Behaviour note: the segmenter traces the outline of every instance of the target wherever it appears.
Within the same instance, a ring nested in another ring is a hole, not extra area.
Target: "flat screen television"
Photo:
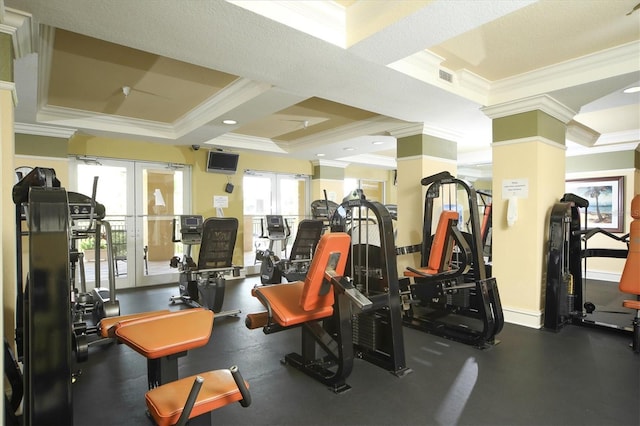
[[[240,154],[213,150],[208,152],[207,164],[206,168],[207,172],[229,174],[236,174],[239,156]]]

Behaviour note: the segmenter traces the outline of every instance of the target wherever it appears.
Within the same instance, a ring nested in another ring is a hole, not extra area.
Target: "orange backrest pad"
[[[492,204],[487,204],[484,209],[483,219],[481,227],[481,237],[484,242],[485,238],[485,237],[488,230],[488,223],[492,213]]]
[[[634,219],[631,223],[630,227],[629,242],[629,250],[628,254],[619,284],[619,288],[621,292],[631,294],[640,295],[640,193],[633,198],[631,205],[631,215]]]
[[[453,244],[446,245],[449,237],[449,230],[452,221],[457,221],[459,217],[457,211],[443,210],[440,215],[439,221],[431,245],[429,258],[427,266],[428,268],[439,272],[443,272],[445,268],[445,260],[450,257],[450,253],[445,253],[445,251],[453,251]]]
[[[332,306],[334,303],[334,295],[331,289],[323,295],[319,294],[325,276],[325,272],[331,259],[332,254],[336,254],[340,256],[334,269],[337,276],[343,276],[350,247],[350,238],[348,234],[343,232],[332,232],[323,235],[320,239],[304,282],[304,286],[300,298],[300,306],[306,311],[311,311],[326,306]]]

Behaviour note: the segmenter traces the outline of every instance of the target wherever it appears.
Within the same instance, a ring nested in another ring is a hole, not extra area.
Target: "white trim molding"
[[[540,310],[536,311],[517,308],[512,308],[503,306],[503,311],[505,322],[536,329],[542,328],[543,322],[543,312]]]
[[[74,135],[77,131],[77,129],[40,125],[35,124],[19,123],[17,121],[14,125],[14,132],[16,133],[32,135],[65,138],[67,139]]]
[[[544,94],[516,100],[490,106],[482,107],[481,111],[485,113],[489,118],[494,119],[532,111],[540,110],[566,124],[578,113],[555,99],[548,95]]]

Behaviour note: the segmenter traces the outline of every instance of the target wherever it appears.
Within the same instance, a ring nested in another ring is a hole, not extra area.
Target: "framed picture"
[[[572,193],[588,200],[589,204],[587,211],[587,228],[601,228],[611,232],[621,233],[624,229],[624,176],[617,176],[615,177],[591,178],[584,179],[566,180],[565,193]]]

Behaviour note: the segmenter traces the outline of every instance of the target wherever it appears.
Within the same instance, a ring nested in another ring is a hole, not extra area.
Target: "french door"
[[[190,212],[190,168],[186,166],[180,168],[165,164],[94,158],[79,158],[71,161],[71,181],[76,183],[75,191],[90,196],[94,177],[98,177],[96,201],[104,205],[106,212],[105,220],[110,222],[115,256],[111,265],[114,269],[117,289],[168,283],[177,281],[177,270],[169,267],[171,257],[182,254],[182,244],[172,242],[172,221],[175,216]],[[95,239],[88,239],[77,242],[80,251],[84,252],[87,289],[96,286],[95,276],[100,276],[100,286],[108,286],[108,269],[110,260],[106,258],[106,249],[100,250],[101,256],[97,260],[92,255]],[[100,244],[103,248],[106,242],[101,238]]]
[[[255,256],[255,250],[269,247],[270,243],[267,233],[265,219],[266,215],[282,215],[289,227],[291,233],[289,238],[283,242],[279,240],[272,245],[277,256],[286,257],[295,239],[298,223],[307,216],[310,209],[310,180],[309,176],[250,171],[246,171],[243,178],[244,232],[245,237],[244,246],[244,264],[248,275],[259,272],[259,263]]]

